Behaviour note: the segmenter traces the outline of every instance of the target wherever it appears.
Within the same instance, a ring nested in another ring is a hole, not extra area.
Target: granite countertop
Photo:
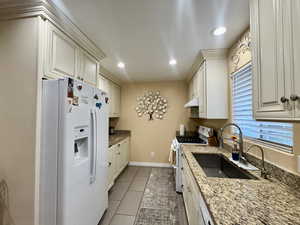
[[[248,171],[259,179],[256,180],[250,180],[222,178],[207,177],[204,172],[195,159],[192,154],[193,152],[200,153],[218,153],[230,157],[229,151],[219,149],[215,147],[202,147],[194,145],[183,145],[183,150],[188,163],[203,196],[206,202],[212,217],[217,225],[300,225],[300,190],[296,190],[284,184],[280,183],[274,179],[264,179],[260,178],[260,171]]]
[[[116,144],[120,142],[131,135],[131,132],[127,130],[117,130],[116,129],[115,134],[111,135],[109,135],[109,147],[111,147],[111,146]]]

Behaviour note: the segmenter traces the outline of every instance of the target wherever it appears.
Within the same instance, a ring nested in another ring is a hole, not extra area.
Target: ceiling
[[[228,48],[249,25],[249,0],[83,0],[53,0],[79,27],[84,32],[105,52],[107,57],[100,63],[107,69],[123,81],[147,81],[180,80],[185,78],[193,63],[200,49]],[[224,36],[212,36],[212,30],[219,26],[227,26],[227,32]],[[178,61],[176,66],[169,66],[169,60],[174,58]],[[121,61],[127,66],[123,69],[117,68],[117,63]]]

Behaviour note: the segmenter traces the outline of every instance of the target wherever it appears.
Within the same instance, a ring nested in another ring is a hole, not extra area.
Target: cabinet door
[[[116,117],[120,117],[121,109],[121,87],[117,85],[114,85],[114,116]]]
[[[112,147],[108,149],[108,174],[107,179],[108,177],[107,185],[109,190],[112,186],[114,181],[114,164],[115,164],[114,160],[115,156],[114,158],[114,152]]]
[[[109,115],[110,117],[114,117],[115,107],[115,101],[114,86],[113,82],[109,81],[109,86],[108,84],[109,90]]]
[[[193,86],[194,88],[193,82],[193,78],[192,78],[189,83],[189,87],[188,88],[189,94],[188,92],[189,96],[189,100],[191,100],[193,97]]]
[[[126,160],[126,146],[125,141],[123,141],[119,144],[121,144],[120,148],[121,156],[121,167],[122,169],[127,165]]]
[[[293,112],[287,100],[284,104],[283,101],[289,99],[291,83],[289,69],[285,67],[285,60],[284,56],[289,49],[288,42],[285,35],[285,26],[282,26],[286,19],[284,13],[285,1],[277,0],[251,0],[251,23],[253,63],[253,97],[254,117],[257,119],[289,119],[293,117]]]
[[[206,85],[206,64],[204,61],[203,63],[199,69],[198,72],[198,81],[197,79],[198,84],[198,88],[199,98],[198,96],[199,104],[199,117],[202,118],[206,118],[207,111],[206,107],[207,102]]]
[[[199,89],[198,82],[199,78],[199,74],[198,72],[194,75],[193,82],[193,97],[198,97],[199,95]]]
[[[81,75],[85,82],[86,82],[92,85],[96,86],[97,81],[97,77],[99,69],[99,64],[97,60],[96,60],[91,56],[89,54],[82,51],[81,60],[82,69],[81,70]]]
[[[300,40],[300,1],[298,0],[292,0],[292,5],[291,9],[292,9],[293,32],[293,64],[294,68],[293,79],[294,90],[292,94],[296,96],[298,96],[298,98],[295,102],[295,113],[296,119],[300,119]]]
[[[68,76],[70,77],[74,77],[77,71],[77,62],[78,48],[74,41],[53,25],[49,22],[47,22],[47,40],[45,68],[45,75],[52,78],[56,78]]]
[[[117,145],[115,145],[109,148],[112,149],[112,153],[114,158],[113,171],[113,179],[115,180],[119,174],[119,168],[118,164],[119,160],[119,155]]]
[[[109,90],[109,86],[108,88],[109,83],[107,82],[109,82],[106,78],[102,76],[98,76],[98,88],[107,93],[108,95]]]
[[[125,154],[125,158],[126,166],[129,162],[129,158],[130,150],[130,140],[128,137],[125,141],[125,148],[124,146]]]
[[[129,138],[127,138],[121,143],[121,147],[122,153],[121,152],[122,160],[122,164],[124,168],[128,163],[129,161]]]
[[[98,76],[98,88],[106,92],[109,99],[109,103],[108,101],[109,107],[109,117],[112,117],[113,110],[111,94],[110,81],[106,78],[102,76]]]
[[[120,86],[119,86],[114,83],[110,81],[109,88],[110,106],[110,117],[119,117],[120,115],[120,111],[121,105],[120,107],[121,101],[121,90]]]
[[[115,153],[116,159],[116,176],[117,176],[121,173],[123,168],[122,157],[121,145],[120,143],[116,145],[116,155]]]

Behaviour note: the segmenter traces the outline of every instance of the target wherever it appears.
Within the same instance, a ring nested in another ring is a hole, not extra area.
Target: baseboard
[[[147,162],[136,162],[133,161],[129,162],[129,165],[132,166],[136,166],[151,167],[163,167],[170,168],[171,166],[171,165],[167,163],[163,163]]]

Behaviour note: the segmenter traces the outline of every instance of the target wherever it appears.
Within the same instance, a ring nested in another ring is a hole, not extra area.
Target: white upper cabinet
[[[120,117],[121,111],[121,87],[108,79],[100,75],[99,77],[98,75],[98,88],[104,91],[108,94],[109,100],[109,117]]]
[[[96,86],[98,73],[99,71],[99,64],[97,60],[96,60],[91,56],[87,53],[82,50],[80,53],[79,59],[80,59],[78,64],[80,69],[77,75],[77,78],[82,80],[92,85]]]
[[[114,105],[115,103],[114,110],[114,116],[116,117],[120,117],[121,111],[121,87],[115,84],[114,85],[114,101],[115,99]]]
[[[207,116],[206,99],[207,95],[206,97],[206,65],[205,61],[204,61],[197,73],[198,80],[197,78],[198,86],[198,93],[199,99],[198,97],[199,105],[199,116],[200,118],[204,118]]]
[[[228,76],[226,51],[227,50],[223,49],[218,50],[202,50],[203,62],[191,81],[194,83],[189,85],[189,88],[193,88],[193,91],[190,90],[188,91],[194,93],[194,97],[198,98],[199,108],[198,106],[198,111],[195,112],[195,108],[191,108],[191,115],[194,119],[197,115],[198,118],[213,119],[228,119]]]
[[[192,78],[188,85],[188,92],[189,90],[188,95],[190,101],[193,97],[193,90],[194,92],[193,87],[193,78]]]
[[[97,80],[97,76],[99,72],[99,62],[86,51],[78,45],[68,36],[62,31],[55,26],[51,22],[45,21],[47,33],[45,40],[46,45],[45,52],[45,76],[49,78],[53,78],[72,77],[86,82],[91,85],[96,86]]]
[[[293,76],[294,82],[293,81],[294,88],[293,86],[294,89],[292,93],[292,97],[296,97],[297,99],[295,102],[295,117],[300,120],[300,67],[300,1],[298,0],[293,0],[292,3],[291,10],[292,8],[292,14],[293,34],[293,49],[292,47],[293,53],[293,62],[294,70]]]
[[[46,48],[46,52],[45,75],[52,78],[64,77],[65,76],[74,77],[77,71],[77,60],[78,48],[74,41],[53,25],[47,21],[46,23],[47,29]]]
[[[98,88],[105,92],[109,95],[109,80],[102,76],[98,76]]]
[[[113,82],[110,82],[109,88],[110,104],[111,108],[110,109],[110,117],[120,117],[120,111],[121,105],[120,107],[121,101],[121,90],[120,86],[119,86]]]
[[[191,99],[198,97],[198,74],[196,73],[192,78],[189,83],[189,100],[193,100]]]
[[[268,120],[291,120],[295,119],[295,106],[299,105],[299,101],[293,98],[299,88],[299,79],[296,72],[299,71],[299,52],[297,52],[297,48],[299,49],[299,4],[299,0],[251,0],[251,22],[253,77],[253,112],[255,119]]]

